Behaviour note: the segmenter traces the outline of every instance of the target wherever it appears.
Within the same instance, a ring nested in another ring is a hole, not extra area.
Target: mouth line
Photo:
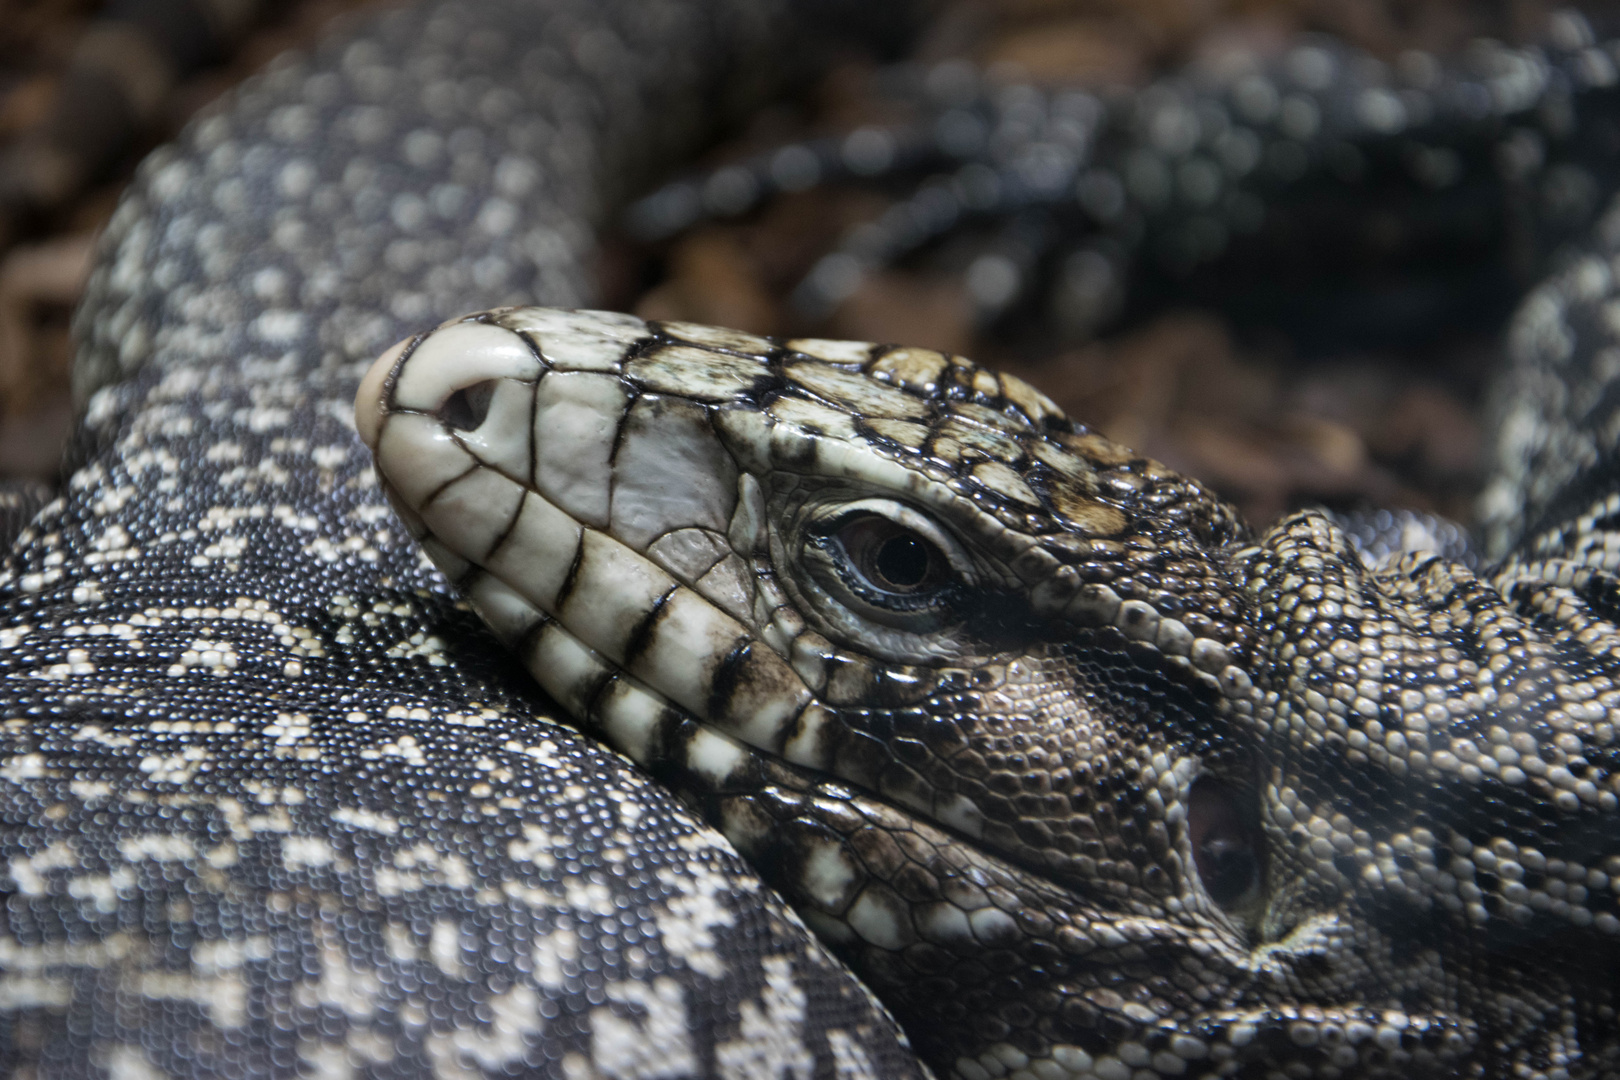
[[[616,669],[583,704],[583,709],[564,708],[582,731],[609,744],[703,812],[703,816],[746,855],[760,850],[768,830],[750,828],[728,805],[792,794],[808,803],[829,797],[864,815],[867,825],[888,833],[934,833],[937,846],[965,856],[965,865],[1021,880],[1056,904],[1065,902],[1136,918],[1152,918],[1119,905],[1109,892],[1080,889],[1044,868],[985,842],[983,837],[941,815],[898,799],[855,777],[789,761],[770,749],[751,744],[671,702],[654,686]],[[623,719],[630,699],[644,695],[644,712],[661,712],[659,733],[648,737],[626,739],[626,733],[647,730]],[[530,633],[568,634],[568,630],[551,616]],[[945,798],[967,801],[966,796],[955,793]]]
[[[992,860],[1013,872],[1035,876],[1051,890],[1070,894],[1073,890],[1038,867],[1026,865],[985,844],[962,820],[954,823],[945,815],[902,801],[857,778],[789,760],[771,748],[756,745],[670,700],[656,684],[638,677],[579,640],[559,617],[535,607],[492,569],[458,555],[463,564],[457,584],[540,685],[582,731],[607,743],[683,796],[705,802],[757,797],[776,787],[813,797],[818,788],[843,787],[841,797],[858,799],[902,820],[894,828],[925,827],[985,860]],[[521,625],[508,615],[515,601],[528,611]],[[736,842],[721,818],[712,822]],[[430,531],[421,539],[438,541]],[[967,801],[959,794],[946,797]]]

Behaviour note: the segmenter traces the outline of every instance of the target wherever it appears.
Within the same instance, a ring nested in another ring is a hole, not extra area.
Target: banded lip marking
[[[633,393],[605,361],[600,340],[588,342],[586,371],[558,369],[544,354],[548,343],[569,335],[569,320],[552,313],[507,312],[452,323],[392,347],[367,372],[356,399],[356,426],[375,455],[385,488],[433,559],[462,586],[496,632],[523,653],[533,675],[583,720],[606,721],[605,730],[641,756],[649,752],[651,706],[623,707],[624,692],[600,674],[589,696],[539,662],[565,630],[573,655],[584,649],[628,679],[714,731],[776,756],[796,730],[812,694],[787,660],[760,642],[747,626],[641,550],[671,531],[672,522],[720,537],[729,529],[738,496],[735,467],[701,409],[676,396],[654,414],[641,406],[661,400],[656,392]],[[724,456],[726,468],[691,490],[691,508],[682,502],[677,470],[665,466],[653,491],[644,478],[618,475],[646,466],[658,443],[685,440],[665,456],[694,470]],[[500,321],[544,328],[540,351]],[[543,406],[524,416],[510,399],[511,388]],[[484,427],[516,428],[525,453],[518,455],[503,434]],[[702,756],[712,777],[724,755],[712,748]],[[611,500],[590,497],[591,484],[612,488]],[[614,321],[613,338],[634,339],[631,328]],[[617,536],[622,522],[639,544]]]

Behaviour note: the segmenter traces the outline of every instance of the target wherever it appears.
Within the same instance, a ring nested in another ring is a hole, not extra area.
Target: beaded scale
[[[1516,325],[1492,528],[1502,560],[1483,573],[1422,553],[1367,558],[1330,519],[1303,513],[1255,535],[1204,489],[1071,424],[1029,387],[939,354],[518,307],[452,324],[389,356],[361,398],[360,419],[406,520],[561,706],[538,694],[408,541],[356,436],[349,403],[370,359],[407,332],[491,304],[581,304],[592,228],[643,174],[695,143],[711,109],[745,108],[800,37],[779,7],[662,2],[444,4],[390,14],[308,58],[284,61],[149,160],[110,228],[80,323],[86,412],[66,492],[26,529],[3,572],[5,934],[0,935],[0,1061],[40,1076],[894,1076],[1445,1075],[1615,1075],[1614,612],[1611,223],[1530,296]],[[1063,137],[1003,140],[946,194],[987,214],[1034,200],[1047,160],[1110,243],[1075,250],[1176,259],[1342,156],[1339,143],[1431,180],[1502,164],[1508,193],[1592,195],[1530,201],[1537,244],[1586,226],[1607,189],[1599,126],[1614,57],[1565,19],[1549,51],[1495,50],[1483,68],[1390,74],[1319,45],[1201,87],[1174,82],[1093,114],[1070,167],[1045,148]],[[882,236],[855,236],[810,278],[810,300],[938,230],[924,191]],[[569,713],[647,768],[640,772],[560,720]],[[1242,123],[1240,95],[1277,100]]]

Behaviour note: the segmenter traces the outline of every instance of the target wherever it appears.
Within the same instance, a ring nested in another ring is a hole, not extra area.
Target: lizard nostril
[[[481,427],[487,417],[495,386],[495,380],[485,380],[457,390],[449,396],[436,412],[437,417],[454,429],[471,432]]]
[[[1194,783],[1190,792],[1187,821],[1196,869],[1205,889],[1216,904],[1228,909],[1252,899],[1260,884],[1262,855],[1258,829],[1244,815],[1233,793],[1215,779],[1202,778]]]

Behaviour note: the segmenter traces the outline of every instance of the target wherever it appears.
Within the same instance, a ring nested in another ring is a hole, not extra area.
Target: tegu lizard
[[[373,366],[357,395],[357,423],[405,526],[546,691],[580,723],[702,812],[895,1013],[927,1062],[954,1076],[1327,1075],[1499,1075],[1512,1068],[1597,1076],[1612,1068],[1617,889],[1613,580],[1607,531],[1620,497],[1604,489],[1484,576],[1430,552],[1373,560],[1322,513],[1302,512],[1255,533],[1205,489],[1071,421],[1030,385],[931,350],[813,339],[773,340],[733,331],[605,313],[519,308],[476,314],[400,343]]]

